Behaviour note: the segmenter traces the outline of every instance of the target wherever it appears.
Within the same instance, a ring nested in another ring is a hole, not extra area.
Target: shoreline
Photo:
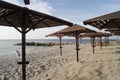
[[[101,51],[99,46],[98,45],[95,49],[95,53],[93,55],[92,50],[92,48],[90,44],[80,44],[79,59],[81,60],[78,62],[76,62],[76,54],[75,45],[73,44],[67,45],[63,45],[63,56],[60,56],[59,50],[59,46],[43,47],[45,48],[39,49],[39,47],[38,47],[29,52],[27,52],[27,58],[30,62],[31,63],[27,65],[27,79],[30,80],[40,80],[38,79],[45,80],[78,80],[82,79],[93,80],[98,80],[100,79],[100,75],[94,75],[99,73],[98,72],[99,70],[102,74],[103,79],[108,80],[110,80],[110,75],[117,75],[112,77],[113,80],[116,79],[116,80],[120,78],[118,73],[119,73],[120,56],[118,51],[120,46],[114,43],[107,46],[103,46],[103,48]],[[2,76],[1,78],[5,77],[10,79],[11,80],[15,79],[20,80],[21,78],[21,66],[17,64],[17,59],[14,54],[13,56],[0,57],[0,75]],[[89,74],[89,70],[92,73],[93,74]],[[105,75],[106,74],[109,76],[105,77]],[[113,70],[113,72],[111,72],[109,71]],[[66,78],[67,76],[68,78],[68,79]],[[97,69],[98,71],[95,70]],[[71,73],[76,73],[74,74]],[[76,77],[74,76],[77,75]],[[80,75],[85,75],[83,76]],[[88,69],[92,69],[90,70]],[[100,67],[102,68],[99,68]],[[109,67],[111,68],[108,68]],[[107,72],[104,72],[105,71]],[[66,74],[67,73],[69,74]],[[82,73],[84,74],[81,74]],[[90,75],[87,75],[88,74]]]

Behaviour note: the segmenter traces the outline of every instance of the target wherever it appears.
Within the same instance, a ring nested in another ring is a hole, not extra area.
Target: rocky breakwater
[[[57,44],[51,42],[47,43],[40,43],[30,42],[26,42],[26,45],[29,46],[52,46]],[[14,44],[17,45],[22,45],[22,43],[16,43],[18,44]]]
[[[26,42],[26,45],[29,46],[50,46],[59,45],[59,43],[48,42],[44,43],[43,41],[43,43],[37,42],[38,43],[34,42]],[[71,43],[69,43],[62,43],[62,45],[67,45]],[[22,43],[17,43],[14,45],[22,45]]]

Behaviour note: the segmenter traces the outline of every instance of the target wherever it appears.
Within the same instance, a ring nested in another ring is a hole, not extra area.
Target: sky
[[[30,0],[30,5],[25,5],[23,1],[24,0],[2,0],[24,7],[28,7],[30,9],[38,11],[44,13],[60,18],[71,22],[75,24],[78,24],[83,26],[94,30],[99,31],[99,30],[88,25],[83,25],[83,21],[88,19],[92,18],[106,14],[117,11],[119,11],[120,7],[120,0]],[[35,31],[31,31],[26,35],[27,39],[49,39],[53,37],[46,37],[48,38],[44,37],[49,34],[60,30],[68,26],[60,26],[58,27],[44,28],[33,30]],[[16,29],[7,27],[0,26],[0,39],[21,39],[21,35]],[[55,38],[54,36],[53,38]]]

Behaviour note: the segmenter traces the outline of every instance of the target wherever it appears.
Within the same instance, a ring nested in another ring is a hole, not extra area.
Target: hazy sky
[[[74,23],[81,25],[83,25],[82,21],[86,20],[87,19],[102,15],[110,13],[116,11],[120,10],[120,0],[30,0],[30,5],[24,5],[23,0],[3,0],[14,4],[15,4],[35,10],[52,15]],[[34,31],[30,31],[27,35],[27,39],[39,39],[46,38],[45,36],[48,34],[55,32],[66,27],[67,26],[62,26],[60,27],[61,26],[57,27],[37,29]],[[0,39],[21,39],[21,35],[17,30],[13,28],[5,27],[0,26]],[[93,29],[97,30],[95,28],[91,28],[93,27],[86,25],[88,26],[84,26],[92,29]]]

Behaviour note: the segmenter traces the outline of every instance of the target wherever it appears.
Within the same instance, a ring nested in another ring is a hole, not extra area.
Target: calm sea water
[[[14,45],[14,44],[19,43],[21,43],[21,40],[17,40],[11,39],[13,40],[0,40],[0,55],[5,55],[12,54],[16,54],[17,49],[19,51],[21,51],[21,46]],[[59,43],[59,39],[29,39],[31,40],[27,40],[27,42],[52,42]],[[75,43],[75,39],[63,39],[62,42],[65,43]],[[27,46],[27,48],[26,46],[27,50],[30,50],[36,47],[34,46]],[[82,42],[87,43],[89,42],[89,39],[83,39]]]

